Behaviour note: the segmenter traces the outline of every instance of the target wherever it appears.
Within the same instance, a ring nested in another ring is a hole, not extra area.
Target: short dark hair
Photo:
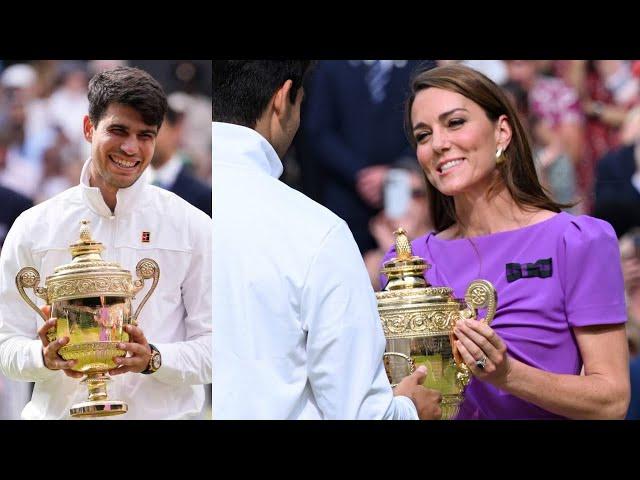
[[[275,92],[289,79],[293,82],[289,98],[292,105],[295,101],[299,90],[302,86],[307,73],[314,62],[310,60],[226,60],[222,61],[213,61],[213,92],[212,99],[213,121],[231,123],[251,128],[255,128],[257,121],[263,113]]]
[[[89,117],[95,127],[103,117],[110,104],[117,103],[131,107],[140,113],[145,123],[149,125],[156,125],[159,129],[163,122],[167,109],[167,99],[165,93],[160,85],[151,75],[144,71],[133,67],[119,67],[98,73],[90,80],[88,89],[89,109]]]

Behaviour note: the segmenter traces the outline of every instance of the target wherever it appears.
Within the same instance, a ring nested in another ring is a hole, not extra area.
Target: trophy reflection
[[[127,413],[128,407],[124,401],[110,400],[107,395],[108,371],[117,367],[112,358],[126,355],[125,351],[117,348],[117,343],[129,341],[128,335],[123,329],[124,325],[135,324],[141,309],[155,289],[159,279],[159,267],[155,261],[147,258],[140,261],[135,268],[138,278],[133,281],[131,273],[114,262],[105,262],[100,255],[104,248],[102,243],[92,240],[87,220],[82,220],[79,241],[69,247],[72,258],[72,262],[55,268],[54,273],[46,278],[45,287],[39,287],[40,273],[33,267],[23,267],[16,276],[16,285],[22,298],[46,321],[46,317],[25,292],[25,288],[32,288],[36,296],[44,300],[51,308],[51,318],[57,318],[56,331],[50,330],[46,335],[50,342],[64,336],[69,337],[69,341],[57,352],[65,361],[76,360],[72,370],[84,373],[83,383],[87,385],[89,397],[86,401],[71,405],[70,416],[98,417]],[[153,279],[151,287],[135,312],[131,315],[131,300],[143,288],[145,279]]]
[[[457,415],[464,396],[464,391],[470,379],[471,373],[455,348],[453,329],[459,319],[477,319],[478,309],[486,308],[485,321],[489,324],[495,315],[497,299],[495,288],[487,280],[474,280],[468,287],[464,299],[454,298],[451,288],[429,286],[424,277],[424,273],[430,266],[421,258],[414,255],[404,229],[400,228],[395,233],[396,257],[386,262],[380,272],[387,276],[388,282],[382,292],[377,292],[378,308],[386,340],[386,351],[384,355],[384,365],[391,384],[395,386],[401,379],[410,374],[420,365],[427,366],[427,377],[423,383],[425,387],[437,390],[442,394],[442,419],[452,419]]]

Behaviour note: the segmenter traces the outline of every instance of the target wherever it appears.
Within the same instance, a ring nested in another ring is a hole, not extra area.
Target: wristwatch
[[[144,374],[151,374],[157,371],[161,367],[162,363],[161,355],[158,349],[154,345],[148,344],[151,349],[151,357],[148,365],[146,369],[140,373]]]

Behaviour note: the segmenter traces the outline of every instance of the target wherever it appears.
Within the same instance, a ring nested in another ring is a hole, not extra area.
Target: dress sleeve
[[[565,309],[569,325],[573,327],[625,323],[627,318],[624,294],[624,288],[619,249],[616,235],[610,224],[604,221],[586,216],[580,216],[571,221],[563,235],[564,264],[561,273],[565,296]]]

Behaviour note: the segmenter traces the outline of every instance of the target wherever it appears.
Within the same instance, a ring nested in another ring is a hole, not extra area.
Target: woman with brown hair
[[[477,71],[456,64],[418,73],[413,79],[406,112],[406,129],[428,181],[429,200],[435,231],[412,241],[413,251],[433,266],[424,274],[429,284],[452,286],[457,297],[462,297],[469,282],[479,277],[491,281],[498,293],[498,310],[490,327],[484,322],[464,320],[455,325],[455,348],[475,377],[468,386],[458,419],[479,419],[624,418],[629,400],[628,354],[624,325],[626,317],[618,244],[610,224],[587,216],[572,216],[546,194],[537,178],[528,138],[510,102],[497,85]]]

